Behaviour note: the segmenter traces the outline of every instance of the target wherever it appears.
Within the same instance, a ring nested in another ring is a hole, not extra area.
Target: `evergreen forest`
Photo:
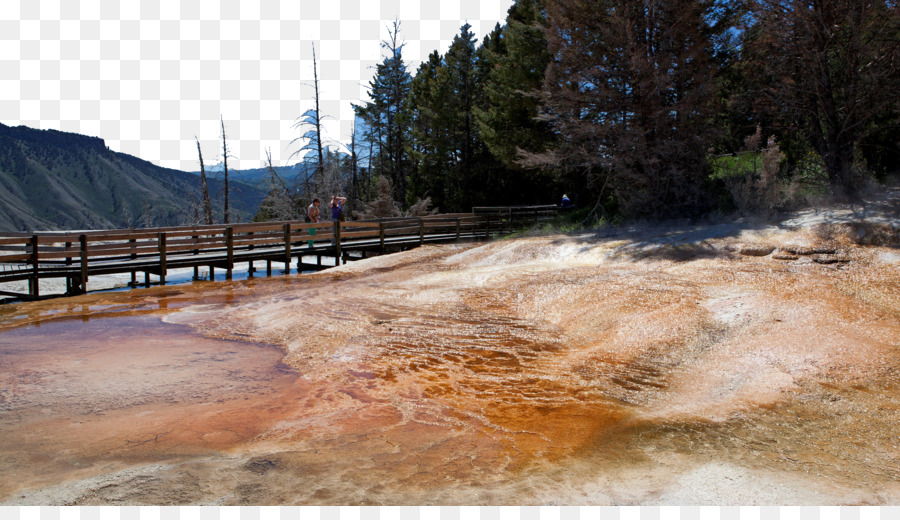
[[[779,211],[821,197],[855,198],[900,172],[900,8],[889,0],[515,0],[505,20],[479,41],[465,23],[443,54],[436,50],[414,71],[404,59],[402,21],[395,21],[382,45],[384,57],[368,86],[369,101],[354,106],[360,124],[345,152],[323,146],[318,105],[297,119],[304,161],[312,166],[302,179],[282,179],[272,167],[272,180],[257,219],[300,218],[313,196],[326,202],[334,192],[346,195],[355,218],[466,211],[476,206],[558,203],[564,192],[585,214],[601,218],[650,219],[699,216],[714,213]]]

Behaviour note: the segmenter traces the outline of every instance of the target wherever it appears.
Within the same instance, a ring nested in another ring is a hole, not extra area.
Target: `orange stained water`
[[[134,316],[83,321],[59,320],[0,333],[0,454],[0,495],[8,496],[22,486],[47,485],[149,461],[174,460],[228,450],[255,437],[280,418],[286,407],[305,391],[294,372],[280,363],[281,352],[272,347],[207,339],[193,334],[187,326],[160,324],[158,316]]]
[[[314,275],[188,285],[22,304],[0,310],[0,346],[3,392],[0,402],[0,503],[324,503],[383,504],[414,503],[889,503],[900,498],[900,451],[895,430],[900,418],[900,279],[890,250],[860,247],[850,264],[838,270],[806,262],[785,265],[770,258],[741,259],[720,248],[696,257],[631,255],[613,241],[551,238],[499,242],[480,246],[424,248]]]

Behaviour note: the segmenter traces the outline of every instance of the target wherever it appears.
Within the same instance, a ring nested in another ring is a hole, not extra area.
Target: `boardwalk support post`
[[[38,252],[39,248],[38,243],[38,235],[33,235],[30,240],[31,252],[32,275],[29,279],[29,293],[34,298],[39,298],[39,263]]]
[[[166,281],[167,267],[166,235],[166,232],[160,232],[158,235],[158,243],[160,259],[159,271],[159,280],[161,285],[165,285]]]
[[[193,280],[199,280],[199,266],[195,265],[193,268]],[[199,235],[192,235],[192,239],[195,245],[199,245]],[[194,249],[191,254],[199,255],[200,251],[199,249]]]
[[[379,232],[380,250],[380,254],[385,254],[385,223],[380,221],[379,226]]]
[[[87,235],[83,234],[79,235],[80,249],[80,268],[81,272],[80,283],[80,287],[79,291],[82,293],[87,293],[88,269],[88,248]]]
[[[133,239],[129,239],[129,243],[131,251],[130,256],[131,260],[135,260],[137,258],[136,247],[136,239],[132,238]],[[132,286],[136,285],[136,271],[132,270],[130,274],[131,274],[131,284]]]
[[[256,270],[253,259],[248,260],[248,276],[252,278]],[[254,250],[254,244],[252,240],[248,246],[248,250]],[[252,239],[254,232],[247,232],[247,236]]]
[[[232,280],[232,275],[234,263],[234,250],[233,227],[227,227],[225,230],[226,252],[226,280]]]
[[[341,265],[341,236],[340,238],[341,230],[340,221],[336,220],[333,224],[334,231],[335,251],[335,265],[337,266]]]
[[[290,264],[291,260],[291,224],[286,222],[283,226],[284,242],[284,252],[285,274],[289,274],[291,268]]]

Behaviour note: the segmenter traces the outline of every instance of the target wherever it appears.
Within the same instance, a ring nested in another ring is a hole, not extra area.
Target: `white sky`
[[[470,23],[479,41],[498,22],[502,23],[512,0],[264,0],[259,3],[235,0],[184,2],[177,0],[5,0],[0,11],[0,123],[66,131],[102,137],[109,147],[167,167],[198,170],[194,136],[199,137],[207,164],[220,160],[219,115],[223,115],[234,157],[228,163],[239,169],[261,167],[265,148],[270,148],[276,165],[296,162],[287,158],[302,145],[289,143],[303,132],[292,127],[294,119],[312,106],[312,44],[316,47],[325,133],[332,142],[349,143],[353,114],[350,103],[360,102],[382,54],[381,44],[394,17],[401,21],[401,37],[406,43],[403,55],[412,72],[434,50],[444,53],[464,22]]]

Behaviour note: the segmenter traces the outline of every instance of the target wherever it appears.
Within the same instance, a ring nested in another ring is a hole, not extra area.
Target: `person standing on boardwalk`
[[[307,211],[307,217],[309,222],[314,224],[319,223],[320,213],[319,206],[321,201],[317,198],[315,198],[308,208]],[[309,236],[315,236],[316,231],[316,227],[309,227]],[[313,248],[313,240],[308,240],[308,246]]]
[[[344,221],[344,215],[342,209],[342,204],[348,200],[344,197],[334,195],[331,202],[332,220],[335,221]]]

